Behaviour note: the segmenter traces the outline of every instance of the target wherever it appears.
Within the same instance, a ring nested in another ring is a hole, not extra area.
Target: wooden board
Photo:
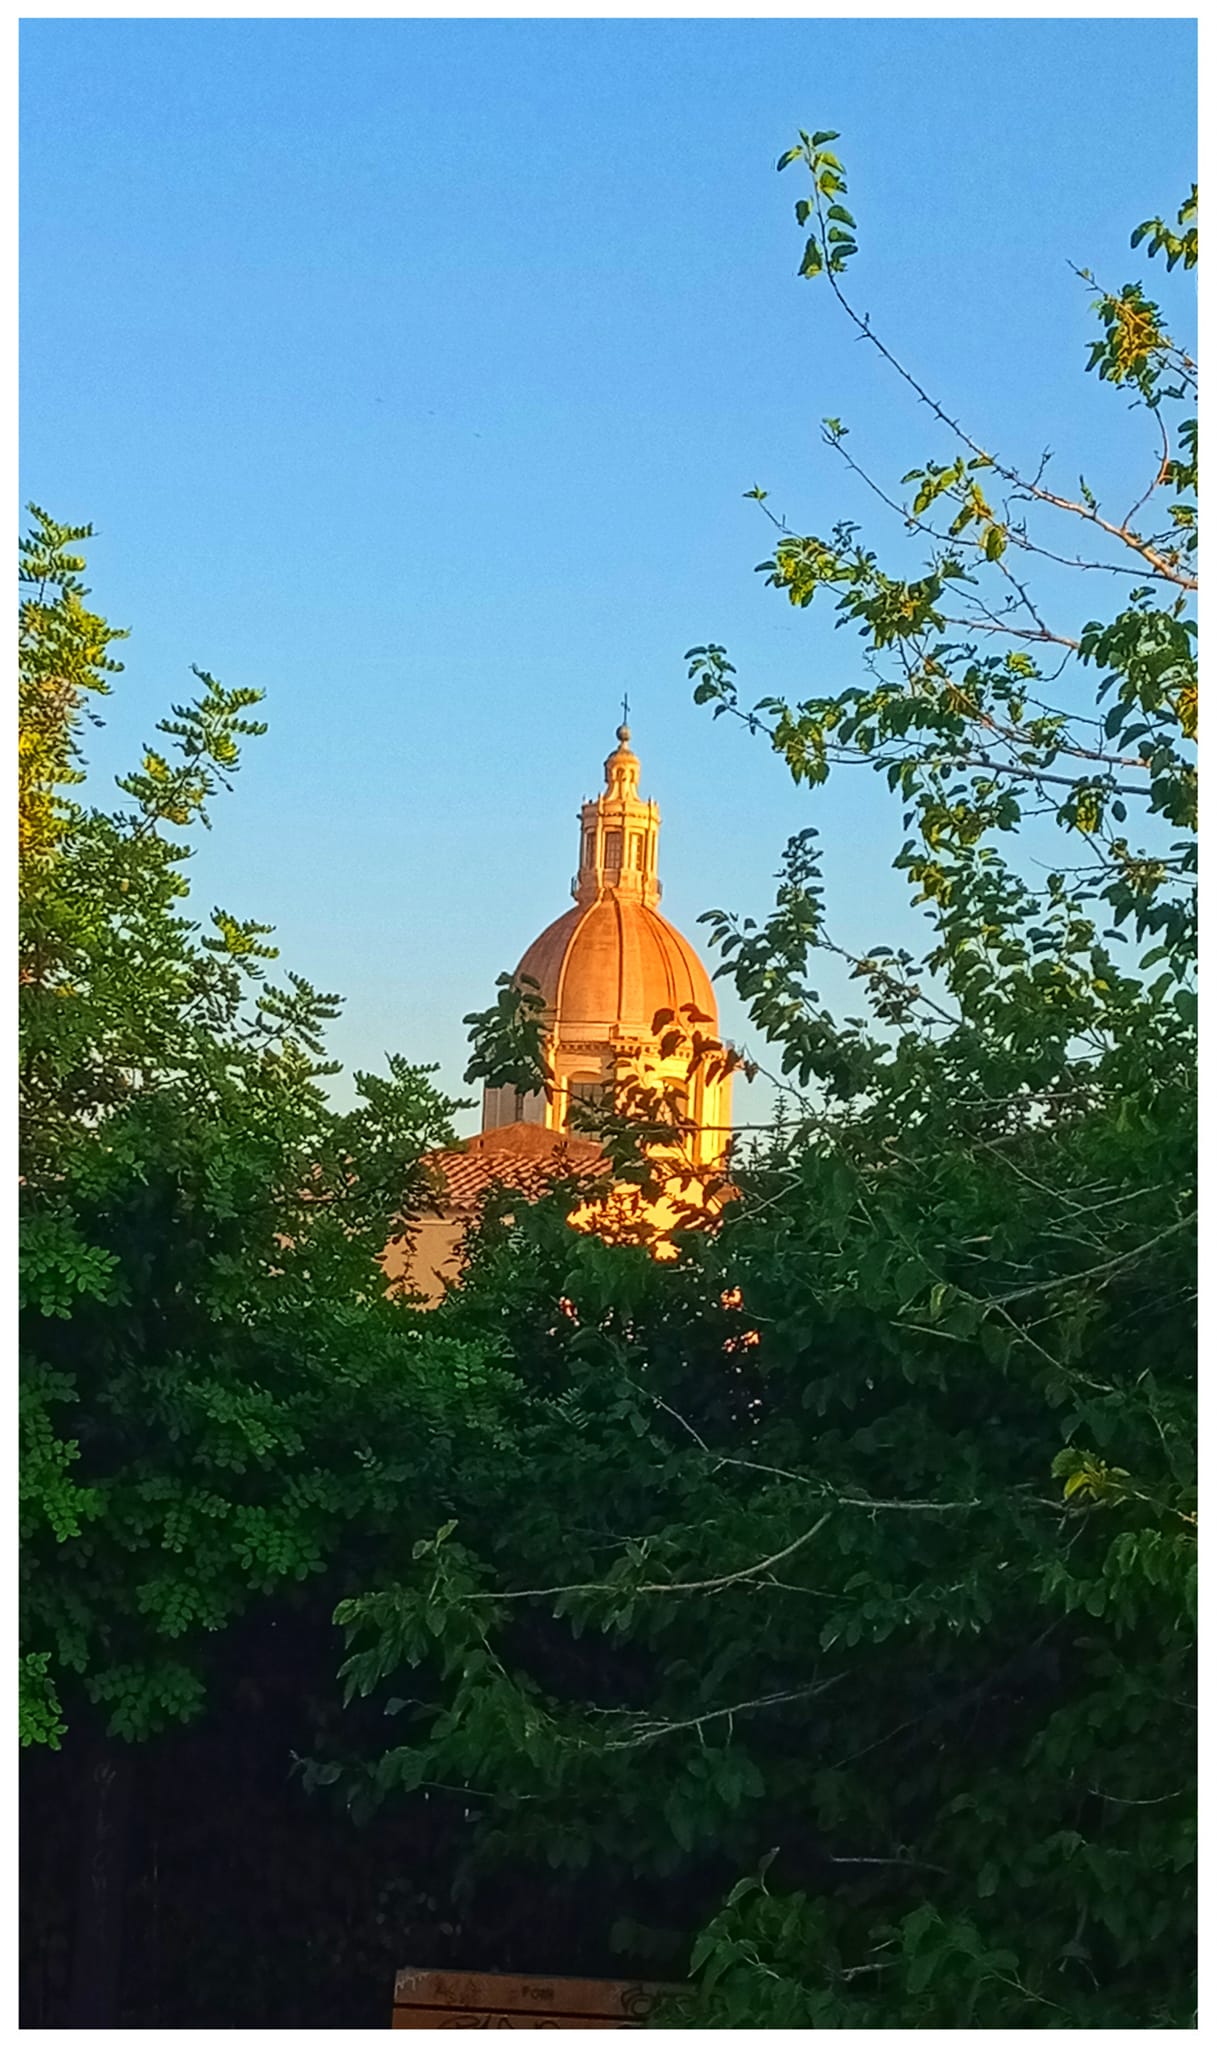
[[[631,1980],[605,1980],[404,1969],[396,1975],[393,2028],[640,2028],[658,1998],[680,1988]]]

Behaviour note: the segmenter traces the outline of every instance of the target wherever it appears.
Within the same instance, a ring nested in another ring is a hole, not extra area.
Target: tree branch
[[[629,1597],[716,1592],[757,1578],[772,1566],[783,1562],[803,1549],[819,1534],[831,1517],[831,1508],[796,1539],[777,1552],[737,1571],[710,1579],[693,1581],[645,1582],[632,1589],[605,1581],[572,1583],[542,1587],[472,1594],[470,1598],[479,1602],[511,1601],[579,1594],[611,1593],[625,1594]]]
[[[1197,579],[1189,575],[1124,525],[1113,523],[1088,506],[1053,493],[1037,481],[1027,481],[1018,472],[984,450],[903,365],[870,326],[869,318],[859,315],[844,294],[834,272],[828,267],[825,273],[835,297],[860,337],[870,342],[924,405],[976,456],[1026,497],[1070,514],[1090,523],[1137,554],[1154,575],[1183,589],[1196,590]],[[816,204],[821,227],[827,244],[827,226],[818,194]]]
[[[1194,1212],[1181,1218],[1142,1244],[1097,1265],[1079,1272],[1066,1274],[994,1297],[981,1305],[989,1307],[999,1307],[1087,1280],[1103,1277],[1137,1260],[1194,1223],[1196,1219]]]
[[[613,1740],[604,1745],[607,1750],[618,1751],[641,1747],[672,1734],[702,1727],[719,1720],[733,1721],[737,1715],[813,1699],[842,1682],[846,1674],[838,1673],[832,1677],[806,1687],[782,1691],[739,1702],[679,1721],[668,1721],[645,1724],[632,1736]]]

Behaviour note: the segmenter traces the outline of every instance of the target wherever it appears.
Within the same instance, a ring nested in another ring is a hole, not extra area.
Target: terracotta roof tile
[[[443,1209],[456,1216],[474,1215],[491,1187],[506,1187],[533,1201],[539,1199],[559,1180],[575,1178],[585,1182],[601,1179],[608,1170],[601,1148],[586,1139],[574,1138],[536,1126],[517,1124],[481,1134],[465,1147],[448,1149],[427,1155],[422,1163],[431,1169],[439,1184],[438,1196]]]

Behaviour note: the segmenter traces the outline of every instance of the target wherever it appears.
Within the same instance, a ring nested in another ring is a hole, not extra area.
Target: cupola
[[[655,802],[642,800],[638,794],[640,762],[630,747],[630,728],[623,723],[617,730],[618,746],[605,762],[605,790],[581,807],[580,865],[571,890],[578,905],[594,904],[609,888],[653,908],[659,901],[658,860],[659,810]]]

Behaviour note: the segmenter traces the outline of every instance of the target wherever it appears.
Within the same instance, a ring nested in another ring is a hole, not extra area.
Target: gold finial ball
[[[623,744],[628,743],[631,737],[629,725],[623,723],[617,729],[616,735],[619,741]]]

